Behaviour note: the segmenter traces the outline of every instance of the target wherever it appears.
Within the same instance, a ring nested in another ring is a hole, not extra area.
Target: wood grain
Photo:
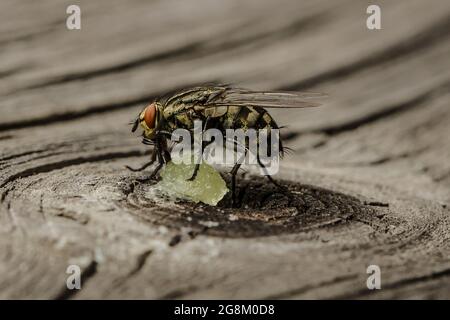
[[[450,65],[450,6],[447,0],[378,1],[382,9],[382,31],[369,31],[365,26],[367,1],[233,1],[79,1],[82,11],[82,31],[68,31],[65,27],[65,9],[70,1],[19,4],[8,0],[0,4],[0,147],[0,298],[82,299],[87,298],[262,298],[288,299],[307,298],[436,298],[450,298]],[[217,208],[183,202],[172,203],[157,195],[152,185],[134,182],[143,174],[126,171],[124,165],[139,165],[147,159],[150,151],[133,136],[127,123],[156,95],[182,87],[210,81],[230,82],[256,89],[314,90],[330,93],[329,103],[320,108],[290,112],[279,110],[272,112],[279,123],[287,125],[284,135],[293,152],[283,162],[277,178],[292,191],[292,198],[267,184],[251,170],[239,178],[240,208],[231,208],[228,198]],[[366,268],[373,263],[382,267],[382,290],[371,291],[366,288]],[[66,290],[67,265],[78,264],[83,270],[81,291]]]

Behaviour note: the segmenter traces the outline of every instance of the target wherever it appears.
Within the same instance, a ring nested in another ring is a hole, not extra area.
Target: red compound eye
[[[155,127],[156,113],[156,107],[155,103],[153,103],[151,104],[145,108],[144,116],[144,120],[148,128],[152,129]]]

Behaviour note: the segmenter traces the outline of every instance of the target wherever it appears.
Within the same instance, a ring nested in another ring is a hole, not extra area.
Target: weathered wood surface
[[[6,0],[0,4],[0,152],[0,298],[450,298],[450,3],[446,0],[378,1],[382,9],[382,31],[368,31],[365,26],[367,1],[236,1],[82,1],[82,31],[68,31],[65,27],[67,1],[18,2]],[[330,93],[329,103],[320,109],[273,113],[280,124],[287,124],[288,145],[295,150],[284,162],[278,176],[296,195],[290,200],[258,178],[243,177],[239,182],[242,208],[195,206],[188,203],[172,204],[156,198],[151,185],[133,183],[138,174],[128,172],[123,165],[144,163],[149,151],[129,131],[128,123],[153,96],[177,88],[210,81],[230,82],[253,88],[310,89]],[[72,263],[83,267],[82,288],[79,292],[66,290],[66,267]],[[366,287],[366,267],[372,263],[381,266],[383,290],[369,291]]]

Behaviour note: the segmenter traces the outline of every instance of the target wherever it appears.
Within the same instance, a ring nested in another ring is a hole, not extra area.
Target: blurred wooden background
[[[382,9],[382,30],[372,32],[366,28],[366,8],[372,1],[341,0],[219,1],[204,0],[188,1],[77,1],[82,11],[82,30],[68,31],[65,24],[67,1],[1,1],[0,12],[0,298],[412,298],[450,298],[450,3],[446,0],[375,1]],[[149,186],[134,185],[137,174],[126,171],[124,164],[139,165],[147,159],[148,151],[131,132],[127,123],[155,96],[170,90],[209,81],[228,82],[255,89],[313,90],[329,93],[329,102],[320,109],[273,113],[280,124],[286,124],[287,143],[295,152],[284,161],[277,179],[287,180],[305,202],[295,218],[285,218],[286,208],[278,209],[263,201],[248,210],[224,208],[222,216],[213,208],[182,203],[172,204],[156,199]],[[81,291],[66,290],[67,265],[76,263],[83,268]],[[371,291],[366,288],[366,267],[372,264],[381,266],[382,290]]]

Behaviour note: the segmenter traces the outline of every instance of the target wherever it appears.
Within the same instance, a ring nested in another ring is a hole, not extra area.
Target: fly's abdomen
[[[194,128],[194,121],[199,120],[204,122],[208,119],[209,127],[214,127],[218,129],[241,129],[245,130],[252,128],[256,130],[261,129],[277,129],[278,127],[271,115],[263,107],[237,106],[206,107],[199,105],[170,107],[164,110],[165,127],[171,131],[178,128],[182,128],[190,130]]]
[[[225,129],[236,129],[240,128],[245,130],[251,128],[258,130],[259,129],[263,129],[278,128],[278,127],[274,120],[270,115],[264,108],[258,107],[250,107],[230,106],[225,114],[221,117],[221,121]]]

